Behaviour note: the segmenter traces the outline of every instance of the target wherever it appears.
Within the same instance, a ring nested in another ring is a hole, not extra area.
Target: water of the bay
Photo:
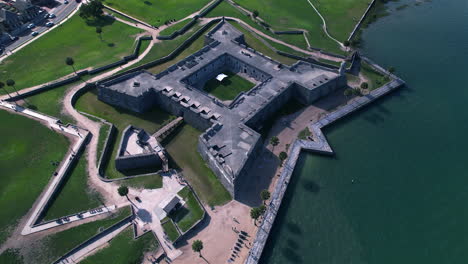
[[[265,250],[261,262],[271,264],[303,263],[326,264],[376,263],[380,264],[411,263],[439,264],[446,263],[468,263],[468,0],[434,0],[415,5],[416,1],[408,1],[410,6],[379,20],[364,31],[363,38],[365,42],[361,52],[385,67],[394,66],[398,74],[409,86],[324,130],[336,154],[333,158],[303,153],[297,166]],[[404,2],[390,4],[393,9]]]

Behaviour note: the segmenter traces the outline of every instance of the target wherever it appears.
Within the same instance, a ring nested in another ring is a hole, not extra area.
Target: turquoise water
[[[262,263],[377,263],[381,264],[408,263],[468,263],[468,35],[468,0],[433,0],[395,12],[370,26],[363,34],[365,42],[362,52],[383,66],[395,66],[398,75],[408,82],[408,87],[384,99],[327,129],[326,134],[336,153],[332,158],[306,154],[301,156],[262,259]]]

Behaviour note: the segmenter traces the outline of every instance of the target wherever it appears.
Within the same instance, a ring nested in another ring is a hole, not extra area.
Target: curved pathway
[[[312,7],[319,16],[321,19],[323,23],[323,26],[322,26],[325,33],[329,38],[336,42],[342,47],[344,47],[344,45],[339,41],[331,36],[328,31],[326,22],[324,18],[318,10],[312,3],[310,0],[307,0]]]

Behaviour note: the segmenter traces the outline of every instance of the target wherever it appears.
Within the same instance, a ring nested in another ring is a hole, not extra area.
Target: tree
[[[259,12],[258,10],[254,10],[252,15],[255,19],[257,16],[258,18]]]
[[[363,89],[367,89],[369,85],[368,84],[367,82],[362,82],[364,83],[361,83],[360,87]]]
[[[9,97],[9,98],[13,98],[11,96],[5,87],[5,83],[1,82],[0,83],[0,89],[4,89],[4,90],[7,94]]]
[[[12,87],[18,96],[19,96],[19,94],[16,88],[15,87],[15,81],[12,79],[8,79],[6,82],[7,86]]]
[[[83,19],[98,18],[102,16],[103,14],[103,10],[102,10],[104,7],[100,0],[91,0],[86,4],[81,5],[79,16],[83,18]]]
[[[347,40],[343,42],[343,45],[346,47],[350,46],[350,42]]]
[[[357,89],[351,89],[353,90],[353,94],[357,96],[361,96],[362,94],[360,90],[361,89],[355,88]]]
[[[266,212],[266,208],[267,209],[265,205],[260,205],[262,206],[258,207],[259,210],[261,215],[262,215]]]
[[[278,145],[279,144],[279,140],[278,137],[274,136],[270,139],[270,144],[274,147]]]
[[[262,190],[260,194],[261,200],[262,198],[264,205],[265,203],[270,197],[271,196],[269,191],[265,189],[266,190]]]
[[[96,27],[96,33],[100,35],[99,36],[102,42],[102,27]]]
[[[260,209],[256,207],[251,209],[250,214],[251,218],[254,219],[254,224],[256,227],[256,222],[257,220],[261,215],[262,214]]]
[[[201,251],[203,248],[203,242],[200,240],[195,240],[192,244],[192,249],[194,252],[198,252],[199,253],[199,257],[202,257]]]
[[[281,160],[282,163],[288,156],[287,153],[283,151],[283,153],[282,151],[279,155],[279,159]]]
[[[128,196],[129,191],[128,187],[123,185],[124,186],[120,186],[118,189],[118,194],[123,197],[124,196],[128,199],[129,199]]]
[[[71,66],[76,76],[76,73],[77,75],[76,71],[74,67],[74,59],[71,57],[67,57],[65,61],[65,63],[69,66]]]

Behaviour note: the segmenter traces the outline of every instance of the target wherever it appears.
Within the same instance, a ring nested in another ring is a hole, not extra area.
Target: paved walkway
[[[328,31],[326,21],[319,11],[318,10],[312,3],[310,0],[307,0],[308,2],[312,7],[321,19],[323,23],[323,25],[322,26],[325,33],[329,38],[336,42],[342,47],[344,46],[341,42],[331,36]]]
[[[133,196],[138,196],[142,203],[135,201],[134,205],[136,209],[136,223],[144,229],[148,227],[152,230],[157,237],[159,242],[169,259],[174,260],[182,254],[183,252],[173,247],[172,242],[167,239],[159,218],[157,212],[163,210],[158,210],[157,206],[165,199],[176,194],[186,186],[179,183],[177,174],[167,173],[162,175],[163,180],[163,184],[162,188],[157,189],[137,191],[138,190],[131,190],[130,193]]]

